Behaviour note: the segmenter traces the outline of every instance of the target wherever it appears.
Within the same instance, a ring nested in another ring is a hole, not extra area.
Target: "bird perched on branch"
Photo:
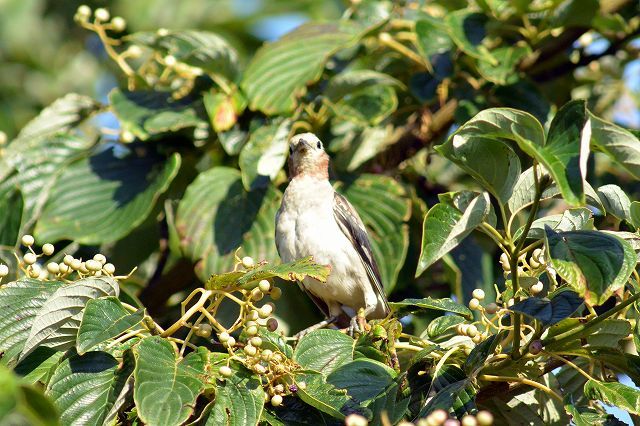
[[[364,318],[376,319],[383,318],[389,313],[389,307],[365,227],[358,214],[346,198],[336,192],[329,182],[328,173],[329,156],[325,151],[322,143],[312,132],[295,135],[290,141],[288,162],[290,182],[284,194],[281,206],[276,216],[276,246],[282,261],[289,262],[311,255],[317,263],[329,265],[331,270],[326,284],[307,276],[300,285],[322,311],[326,317],[325,321],[307,329],[303,333],[334,323],[339,326],[349,325],[350,332],[361,329]]]

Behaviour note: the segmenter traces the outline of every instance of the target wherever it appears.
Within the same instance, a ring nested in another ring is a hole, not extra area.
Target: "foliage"
[[[637,131],[612,123],[613,101],[603,82],[603,74],[620,84],[620,73],[633,56],[640,20],[632,2],[618,1],[439,1],[403,3],[365,0],[351,3],[340,19],[305,24],[247,57],[234,38],[203,29],[126,32],[126,22],[103,9],[78,8],[74,20],[98,39],[122,83],[102,102],[72,92],[51,103],[2,148],[0,159],[0,274],[7,282],[0,286],[0,423],[69,424],[359,424],[395,424],[403,420],[441,424],[450,416],[465,421],[542,424],[614,424],[603,403],[640,415],[640,391],[619,381],[623,374],[640,386],[638,323],[640,228],[636,187],[640,150]],[[318,134],[331,154],[336,189],[352,201],[368,228],[393,313],[352,336],[335,329],[316,330],[298,339],[287,336],[313,322],[312,307],[292,283],[307,277],[324,282],[331,269],[308,258],[285,264],[277,262],[273,220],[286,184],[285,165],[290,135],[304,130]],[[586,39],[594,36],[610,47],[592,54]],[[112,119],[118,129],[103,128]]]

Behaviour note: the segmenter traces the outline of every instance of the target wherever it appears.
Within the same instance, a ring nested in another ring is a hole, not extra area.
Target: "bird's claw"
[[[366,330],[366,321],[365,317],[359,314],[351,318],[349,326],[347,330],[348,334],[354,338],[356,333],[363,334]]]

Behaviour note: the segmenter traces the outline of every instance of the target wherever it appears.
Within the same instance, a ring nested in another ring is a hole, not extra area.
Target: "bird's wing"
[[[333,207],[334,216],[338,224],[345,236],[349,239],[359,255],[366,269],[369,280],[378,298],[384,302],[386,314],[390,311],[382,283],[379,270],[371,247],[366,229],[362,221],[357,212],[345,197],[335,192]]]

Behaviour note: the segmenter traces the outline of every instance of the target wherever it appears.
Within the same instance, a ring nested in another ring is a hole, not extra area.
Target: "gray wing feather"
[[[337,222],[342,231],[352,243],[359,255],[364,265],[371,284],[379,299],[383,301],[385,306],[385,314],[390,311],[382,283],[379,270],[371,247],[366,229],[362,221],[357,212],[345,197],[336,192],[334,196],[334,201],[333,212]]]

